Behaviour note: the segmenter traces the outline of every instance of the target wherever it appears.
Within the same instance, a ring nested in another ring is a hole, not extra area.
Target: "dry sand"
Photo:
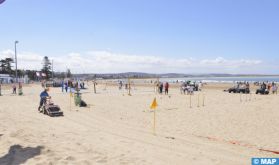
[[[54,102],[59,105],[64,112],[65,116],[52,118],[37,112],[40,93],[42,89],[39,85],[30,85],[23,88],[24,96],[13,96],[10,89],[5,88],[0,97],[0,164],[39,164],[43,165],[52,164],[133,164],[145,165],[156,164],[160,165],[187,164],[208,165],[212,164],[241,165],[251,164],[251,157],[278,157],[279,145],[279,114],[278,103],[279,95],[271,95],[265,96],[252,94],[248,95],[230,94],[222,91],[226,88],[221,85],[210,86],[192,96],[192,109],[189,105],[190,96],[180,94],[179,89],[171,84],[169,96],[155,94],[152,86],[132,86],[132,96],[128,96],[125,90],[119,91],[116,86],[107,85],[106,90],[103,84],[97,84],[97,94],[93,94],[93,85],[91,84],[88,90],[83,90],[83,100],[90,104],[90,108],[83,108],[75,107],[72,100],[71,111],[69,94],[61,93],[61,88],[51,88],[49,92]],[[148,109],[154,97],[156,97],[159,105],[156,111],[156,135],[152,134],[153,120],[153,112]],[[203,96],[205,96],[205,106],[203,106]],[[198,95],[201,100],[198,108]]]

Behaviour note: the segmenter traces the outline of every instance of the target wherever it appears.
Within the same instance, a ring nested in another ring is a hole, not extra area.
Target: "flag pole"
[[[203,92],[203,106],[205,106],[205,94]]]
[[[131,96],[131,90],[130,92],[131,88],[131,85],[130,78],[128,78],[128,95]]]
[[[200,98],[199,100],[200,96],[200,92],[198,95],[198,103],[197,107],[200,107]]]
[[[153,125],[153,134],[156,135],[155,130],[156,132],[155,128],[156,130],[156,109],[153,110],[154,112]]]
[[[71,87],[70,90],[70,112],[71,110],[71,96],[72,98],[71,94],[72,95],[71,91]]]
[[[189,97],[190,99],[190,108],[192,108],[191,97],[191,93]]]
[[[156,99],[156,97],[155,97],[150,107],[152,110],[153,108],[153,135],[156,135],[156,110],[158,105]]]

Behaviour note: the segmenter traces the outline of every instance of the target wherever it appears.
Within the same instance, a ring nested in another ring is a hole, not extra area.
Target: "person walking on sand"
[[[16,85],[14,83],[12,87],[13,88],[13,92],[11,93],[16,94]]]
[[[49,89],[43,89],[45,90],[41,92],[40,95],[40,101],[38,109],[39,112],[40,110],[40,109],[43,105],[43,104],[46,100],[47,97],[49,97],[48,90]]]
[[[167,81],[165,84],[165,95],[168,95],[169,85],[169,83]]]
[[[160,83],[159,88],[159,93],[162,94],[163,90],[163,83]]]
[[[64,86],[65,88],[66,94],[68,90],[68,83],[66,82]]]

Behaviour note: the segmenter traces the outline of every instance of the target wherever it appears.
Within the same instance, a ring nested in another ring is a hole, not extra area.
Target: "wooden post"
[[[158,104],[157,105],[156,97],[155,97],[150,107],[152,110],[153,108],[153,133],[155,136],[156,132],[155,134],[156,129],[155,131],[156,125],[156,112],[155,112],[157,108]]]
[[[71,110],[71,96],[72,98],[71,87],[70,89],[70,112]]]
[[[153,134],[156,135],[156,109],[152,110],[154,111],[153,124]]]
[[[131,88],[131,85],[130,78],[128,78],[128,95],[131,96],[131,90],[130,92]]]
[[[105,82],[103,90],[106,90],[107,84],[107,82]],[[103,85],[103,82],[102,83]]]
[[[158,76],[154,87],[155,94],[159,93],[158,86],[157,86],[159,83],[159,78]]]
[[[93,82],[94,86],[94,92],[96,95],[96,82],[95,81]]]
[[[203,106],[205,106],[205,94],[203,92]]]
[[[199,106],[200,102],[199,100],[200,94],[199,92],[198,97],[198,103],[197,107],[200,107],[200,104]]]
[[[191,93],[189,98],[190,100],[190,108],[192,108],[191,97],[192,94]]]

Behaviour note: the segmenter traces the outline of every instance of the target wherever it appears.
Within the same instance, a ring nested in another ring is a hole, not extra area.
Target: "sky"
[[[68,68],[74,73],[108,73],[131,72],[164,73],[220,73],[243,74],[279,74],[279,67],[278,63],[279,57],[279,0],[273,0],[138,0],[17,0],[7,0],[0,5],[0,59],[7,57],[14,57],[14,41],[20,41],[17,45],[18,59],[18,69],[33,69],[40,70],[43,57],[47,56],[54,61],[54,71],[64,71]]]

